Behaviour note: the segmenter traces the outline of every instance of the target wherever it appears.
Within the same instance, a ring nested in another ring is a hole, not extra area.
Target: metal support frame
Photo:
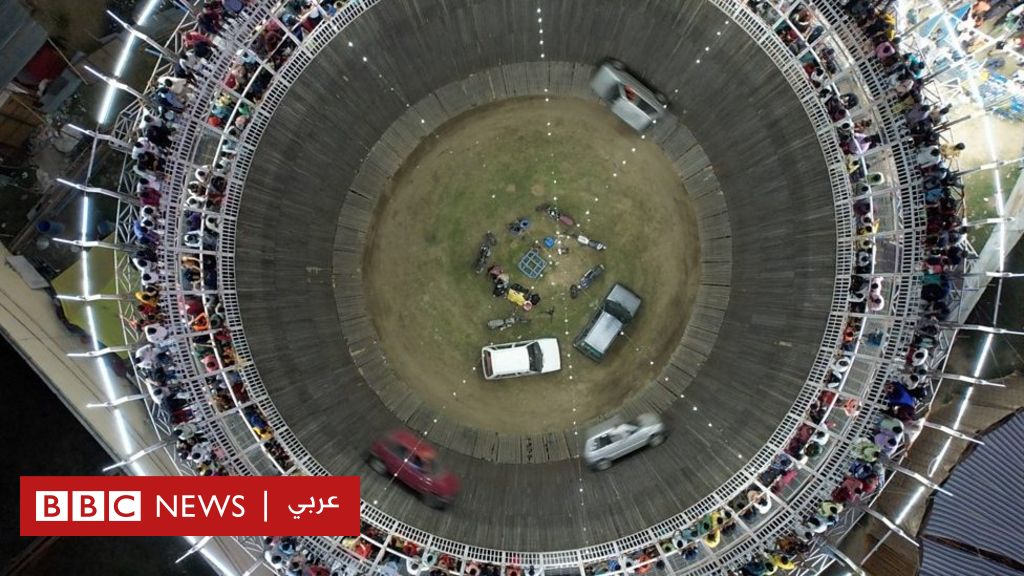
[[[108,347],[84,352],[74,353],[68,353],[67,356],[74,358],[96,358],[108,354],[126,352],[130,352],[132,347],[126,346],[115,346],[113,347]]]
[[[909,542],[916,547],[919,547],[917,540],[911,535],[906,532],[894,522],[879,512],[868,506],[858,506],[857,509],[876,519],[888,528],[891,532],[895,533]]]
[[[132,205],[139,205],[140,202],[138,198],[119,192],[113,191],[98,187],[90,186],[73,182],[62,178],[55,179],[62,184],[87,193],[94,193],[99,194],[113,198],[121,202]]]
[[[125,152],[131,149],[132,145],[125,141],[120,139],[113,135],[100,132],[79,127],[76,125],[68,123],[66,126],[78,132],[86,135],[96,140],[105,141],[120,151]]]
[[[157,42],[120,18],[116,14],[107,9],[106,14],[120,25],[133,36],[142,40],[157,52],[156,53],[171,62],[176,62],[178,59],[178,55],[171,51],[165,46]]]
[[[132,95],[141,100],[145,99],[144,95],[118,79],[98,71],[90,66],[86,65],[83,67],[89,72],[98,78],[106,82],[107,84]]]
[[[127,466],[147,455],[163,448],[169,445],[170,440],[165,440],[151,445],[128,456],[124,459],[118,462],[101,469],[105,472],[122,467]]]
[[[52,238],[56,242],[76,246],[82,248],[102,248],[119,251],[128,252],[136,250],[138,246],[130,244],[114,243],[99,241],[82,240],[58,238]]]
[[[147,399],[149,395],[140,393],[140,394],[131,395],[118,398],[117,399],[101,403],[92,403],[86,404],[86,408],[113,408],[126,403],[139,400]]]

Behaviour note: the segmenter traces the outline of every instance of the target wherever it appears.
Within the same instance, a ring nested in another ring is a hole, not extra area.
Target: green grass
[[[675,172],[656,145],[641,140],[599,106],[576,101],[552,101],[548,107],[535,100],[502,105],[472,114],[473,121],[456,119],[410,159],[376,220],[366,267],[366,286],[372,314],[388,356],[402,378],[438,409],[452,404],[453,392],[466,407],[483,403],[516,404],[551,427],[576,407],[592,416],[617,405],[656,374],[677,342],[696,291],[699,254],[693,213]],[[479,375],[479,354],[483,344],[557,336],[563,353],[563,370],[558,374],[515,381],[515,386],[485,385]],[[601,365],[579,357],[571,346],[615,281],[626,284],[645,299],[639,315]],[[481,242],[489,230],[499,239],[491,258],[516,282],[541,294],[541,303],[528,313],[492,293],[490,277],[472,269]],[[542,277],[532,281],[516,268],[523,255],[546,236],[554,236],[569,253],[539,248],[549,263]],[[606,273],[577,299],[570,299],[569,289],[592,265],[604,264]],[[580,225],[569,229],[535,210],[544,203],[554,203]],[[506,318],[516,313],[532,320],[497,333],[485,327],[488,320]],[[481,427],[508,429],[500,414],[478,422],[467,412],[461,420]],[[574,238],[579,232],[610,247],[601,253],[578,243]],[[529,231],[517,237],[507,231],[508,224],[522,217],[530,219]],[[550,395],[553,390],[570,391],[558,399]]]
[[[472,170],[468,160],[451,170],[452,178],[438,182],[432,223],[423,239],[443,264],[441,271],[459,297],[459,305],[468,309],[481,327],[488,319],[506,317],[514,313],[532,318],[532,323],[499,333],[483,333],[478,329],[451,331],[458,349],[467,357],[474,357],[481,344],[481,337],[505,340],[560,335],[563,348],[571,347],[571,338],[584,326],[613,282],[618,281],[635,286],[638,291],[653,289],[649,274],[629,246],[643,246],[645,231],[640,221],[622,225],[628,202],[615,198],[641,193],[627,184],[612,190],[604,190],[608,179],[593,159],[601,157],[591,146],[581,146],[575,135],[543,137],[526,128],[519,133],[475,148],[472,158],[488,159],[486,169]],[[527,314],[508,301],[492,296],[488,274],[476,275],[470,268],[486,231],[492,231],[498,239],[492,258],[514,281],[541,293],[542,301],[536,310]],[[554,236],[570,253],[559,256],[555,250],[539,249],[549,263],[542,277],[532,281],[516,268],[523,255],[546,236]],[[589,268],[601,262],[608,272],[577,299],[568,298],[569,287]],[[560,209],[577,219],[578,227],[561,226],[534,208],[557,197]],[[601,253],[578,243],[570,235],[581,231],[614,247]],[[532,223],[526,233],[517,237],[507,232],[507,224],[524,216]],[[555,321],[540,312],[556,308]],[[511,156],[506,152],[510,147],[522,152]]]

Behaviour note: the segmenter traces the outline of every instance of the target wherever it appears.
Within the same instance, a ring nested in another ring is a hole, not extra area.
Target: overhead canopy
[[[1024,412],[1018,412],[983,436],[984,445],[975,446],[954,469],[943,486],[951,494],[939,493],[933,498],[922,532],[922,576],[955,574],[1024,575],[1024,528],[1020,525],[1024,514],[1024,503],[1019,496],[1024,480]]]
[[[923,540],[922,545],[922,562],[919,576],[958,575],[1013,576],[1020,576],[1024,573],[1006,565],[989,560],[984,557],[928,540]]]

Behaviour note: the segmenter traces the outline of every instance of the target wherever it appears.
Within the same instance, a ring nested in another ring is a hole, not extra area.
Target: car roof
[[[521,346],[499,349],[489,348],[491,359],[491,370],[494,375],[498,376],[518,373],[530,370],[530,361],[528,349],[528,344],[533,342],[528,342]]]
[[[598,69],[596,73],[622,85],[627,85],[648,102],[657,106],[658,102],[651,88],[641,81],[629,71],[625,69],[616,69],[609,61],[601,65]]]
[[[624,324],[614,316],[602,310],[598,313],[597,318],[594,323],[587,331],[583,341],[597,351],[602,353],[606,351],[621,329]]]
[[[407,430],[395,430],[389,434],[389,439],[394,443],[400,445],[408,450],[412,454],[418,455],[422,458],[429,459],[435,458],[437,454],[436,449],[426,440]]]

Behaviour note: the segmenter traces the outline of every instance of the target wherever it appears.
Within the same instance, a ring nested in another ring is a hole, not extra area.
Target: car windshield
[[[409,464],[414,467],[425,473],[429,473],[432,467],[430,461],[420,457],[419,455],[413,454],[409,459]]]
[[[540,346],[538,342],[534,342],[528,345],[527,349],[529,357],[529,362],[530,370],[534,372],[540,372],[543,366],[543,355]]]
[[[619,88],[619,96],[632,104],[649,116],[655,115],[658,111],[655,106],[644,99],[636,89],[626,84],[621,84]]]
[[[611,300],[606,300],[604,304],[604,310],[616,318],[624,324],[628,323],[632,320],[632,316],[626,308],[619,303]]]
[[[485,350],[483,354],[484,358],[484,373],[486,377],[490,377],[493,373],[492,362],[491,351]]]
[[[654,115],[658,113],[657,109],[653,105],[642,98],[638,98],[634,104],[644,112],[649,115]]]

